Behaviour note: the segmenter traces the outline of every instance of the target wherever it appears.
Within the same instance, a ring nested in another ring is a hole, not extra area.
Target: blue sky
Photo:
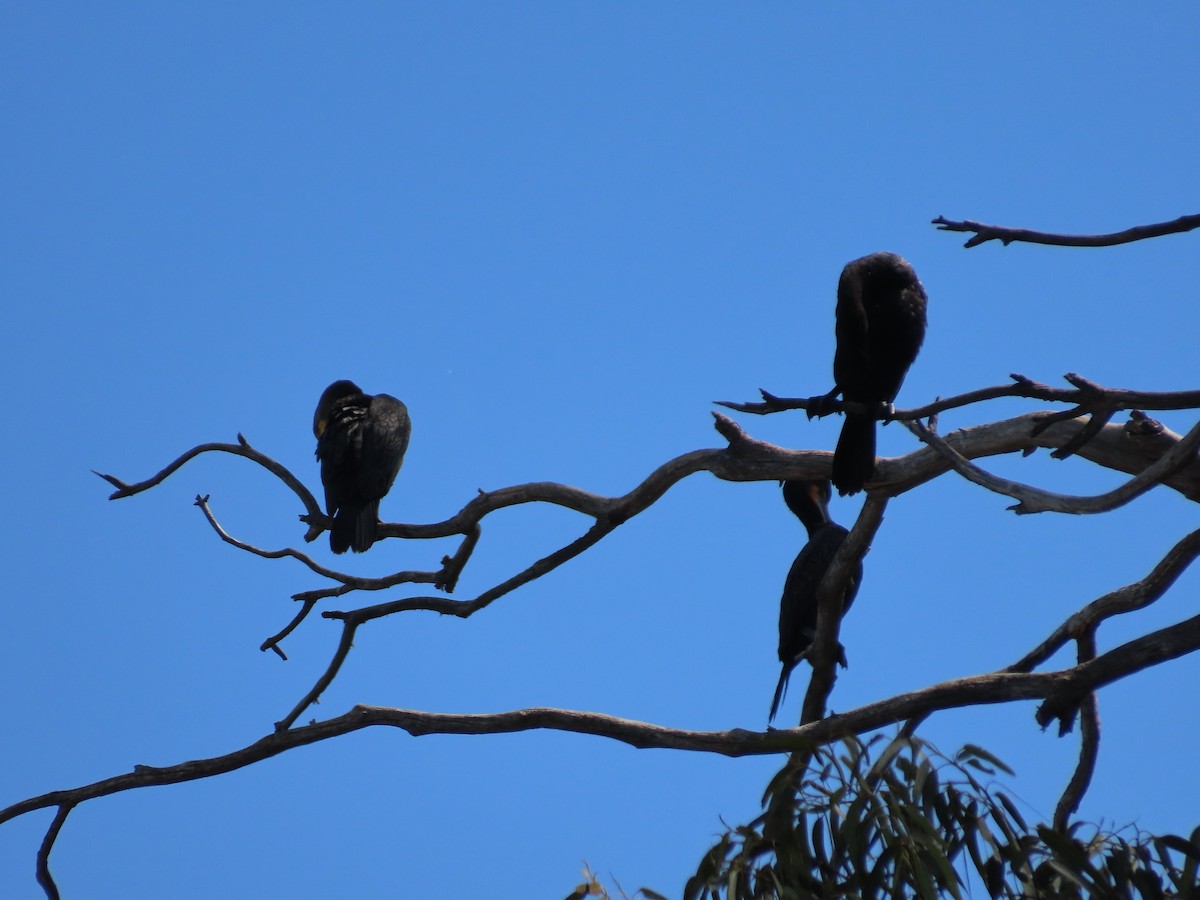
[[[255,559],[217,541],[191,502],[201,492],[234,535],[265,548],[299,545],[296,498],[257,468],[233,457],[196,460],[155,491],[113,504],[92,468],[140,480],[194,444],[244,436],[316,487],[310,419],[319,392],[337,377],[403,398],[415,422],[410,452],[382,515],[390,521],[438,522],[485,489],[548,479],[619,495],[675,454],[722,443],[711,427],[711,400],[822,393],[831,385],[834,289],[843,263],[872,250],[895,249],[914,263],[930,294],[928,340],[899,397],[905,406],[1004,381],[1012,371],[1050,382],[1071,370],[1113,387],[1195,390],[1194,234],[1099,251],[989,245],[969,251],[927,223],[937,215],[1072,232],[1104,232],[1197,211],[1195,57],[1200,12],[1192,4],[1027,8],[582,3],[78,5],[9,3],[0,8],[5,350],[0,367],[11,400],[0,450],[8,482],[3,542],[8,584],[0,646],[3,804],[127,771],[230,752],[264,735],[311,685],[336,645],[336,626],[315,618],[287,641],[287,663],[256,649],[294,614],[290,595],[323,584],[296,563]],[[226,777],[96,800],[74,811],[56,846],[53,868],[66,897],[564,896],[585,861],[624,885],[676,893],[724,821],[747,821],[779,759],[737,760],[652,751],[554,732],[471,738],[371,732],[293,752]],[[417,612],[362,629],[348,664],[312,716],[338,715],[358,702],[458,713],[557,705],[691,728],[762,728],[774,685],[778,590],[804,535],[771,484],[730,484],[695,475],[585,555],[465,622]],[[840,711],[907,689],[1012,663],[1087,600],[1140,577],[1196,523],[1195,506],[1163,488],[1101,518],[1013,517],[1006,501],[949,475],[891,503],[842,636],[850,661],[831,703]],[[1101,764],[1082,813],[1111,825],[1184,832],[1195,825],[1196,659],[1182,659],[1101,692]],[[922,731],[945,749],[980,742],[1018,769],[1014,789],[1035,816],[1048,816],[1073,766],[1078,742],[1038,731],[1031,703],[935,716]],[[493,515],[455,596],[470,598],[580,534],[589,522],[561,509],[520,508]],[[49,812],[0,827],[0,896],[37,896],[33,861]],[[1098,493],[1121,480],[1078,459],[1058,464],[1041,455],[988,462],[999,473],[1059,490]],[[1188,572],[1156,607],[1100,629],[1101,649],[1193,614],[1198,575]],[[755,436],[796,448],[832,449],[839,424],[793,415],[741,420]],[[433,566],[454,544],[389,542],[343,564],[364,575]],[[1000,402],[943,415],[944,431],[1038,407]],[[882,455],[909,453],[915,440],[896,425],[881,432]],[[859,502],[837,501],[832,514],[849,525]]]

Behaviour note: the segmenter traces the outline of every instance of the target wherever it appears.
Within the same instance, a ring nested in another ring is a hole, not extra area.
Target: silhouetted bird
[[[352,381],[339,380],[323,391],[314,416],[313,428],[317,441],[316,455],[321,464],[321,479],[325,490],[326,512],[334,520],[330,532],[330,546],[334,553],[367,551],[376,540],[379,503],[391,487],[401,466],[410,439],[411,425],[405,404],[387,394],[367,395]]]
[[[774,694],[768,722],[772,722],[784,697],[791,672],[807,654],[816,632],[818,608],[817,595],[821,582],[837,551],[848,535],[848,530],[830,521],[827,505],[832,493],[829,480],[789,480],[782,482],[785,502],[806,527],[809,539],[796,558],[787,576],[780,603],[778,655],[783,668]],[[860,562],[848,582],[842,601],[841,616],[848,611],[858,590],[862,575],[862,567]],[[846,666],[844,648],[838,644],[839,661]]]
[[[836,350],[834,362],[835,387],[823,400],[833,400],[839,392],[844,400],[875,406],[893,402],[921,346],[926,330],[926,293],[911,265],[894,253],[878,252],[847,263],[840,277],[836,310]],[[857,493],[872,476],[875,466],[875,418],[847,412],[833,460],[832,480],[841,495]],[[823,414],[819,407],[810,414]]]

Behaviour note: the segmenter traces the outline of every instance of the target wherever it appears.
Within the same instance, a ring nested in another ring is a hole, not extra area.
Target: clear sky
[[[295,562],[258,560],[218,541],[191,502],[201,492],[234,535],[264,548],[301,545],[300,504],[264,471],[233,457],[199,459],[151,492],[113,504],[93,468],[137,481],[197,443],[245,437],[316,487],[310,415],[322,388],[338,377],[403,398],[414,422],[411,450],[382,514],[387,521],[439,522],[483,490],[546,479],[620,495],[673,455],[723,443],[711,428],[712,400],[823,393],[831,384],[834,286],[845,261],[882,248],[905,255],[930,293],[928,340],[899,397],[906,406],[1005,381],[1011,371],[1051,383],[1070,370],[1111,386],[1152,390],[1197,389],[1196,233],[1100,251],[991,244],[969,251],[928,223],[937,214],[1050,230],[1099,233],[1198,212],[1196,66],[1200,11],[1194,4],[990,7],[976,4],[226,3],[8,4],[0,6],[2,379],[10,400],[3,427],[5,603],[0,638],[1,804],[129,771],[226,753],[267,734],[325,668],[339,629],[316,617],[286,642],[287,663],[257,648],[294,614],[292,594],[324,583]],[[562,733],[418,738],[379,729],[291,753],[225,777],[90,801],[70,816],[52,866],[67,897],[558,897],[569,892],[584,861],[630,890],[645,884],[674,895],[722,825],[750,819],[779,758],[735,759],[652,751]],[[779,588],[804,535],[771,483],[729,484],[701,474],[581,557],[466,622],[417,612],[365,627],[341,676],[307,718],[339,715],[358,702],[455,713],[560,706],[697,729],[763,728],[773,687]],[[892,502],[842,634],[850,662],[831,701],[836,710],[1013,662],[1086,601],[1140,577],[1197,522],[1195,506],[1163,488],[1108,516],[1013,516],[1007,501],[950,475]],[[1101,692],[1102,758],[1083,815],[1178,833],[1196,825],[1196,659],[1190,657]],[[935,716],[922,732],[948,751],[976,741],[1008,760],[1030,817],[1048,817],[1074,763],[1078,740],[1038,731],[1032,703]],[[455,596],[470,598],[580,534],[590,521],[561,509],[525,507],[493,515]],[[0,897],[38,897],[33,860],[50,812],[0,826]],[[1122,479],[1078,460],[1058,464],[1042,454],[987,463],[1005,475],[1062,491],[1101,492]],[[1189,571],[1156,607],[1100,629],[1101,649],[1194,614],[1199,574]],[[387,543],[341,564],[365,575],[435,567],[454,542]],[[832,449],[839,424],[792,415],[740,419],[754,436],[796,448]],[[944,415],[944,431],[1041,407],[996,402]],[[897,425],[881,431],[881,454],[910,453],[916,441]],[[799,669],[783,717],[795,721],[806,669]],[[861,501],[836,501],[833,516],[850,524]]]

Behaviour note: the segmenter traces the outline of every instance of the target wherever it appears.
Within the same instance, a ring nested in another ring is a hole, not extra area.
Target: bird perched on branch
[[[810,415],[822,415],[821,402],[828,403],[841,393],[842,399],[871,406],[890,405],[897,395],[908,370],[917,355],[925,336],[927,295],[912,266],[895,253],[879,252],[848,262],[840,277],[837,295],[836,318],[835,387],[810,409]],[[858,493],[875,469],[875,416],[847,412],[834,455],[832,480],[841,495]]]
[[[810,538],[796,558],[787,576],[780,604],[778,657],[783,667],[773,698],[768,722],[772,722],[784,697],[791,672],[807,654],[816,633],[818,609],[818,591],[822,580],[836,553],[848,534],[846,529],[830,520],[827,505],[833,491],[828,480],[789,480],[782,482],[784,499],[789,508],[803,523]],[[839,615],[843,616],[852,604],[861,582],[862,566],[860,562],[852,573],[841,600]],[[846,666],[844,648],[838,643],[839,661]]]
[[[389,491],[401,466],[410,439],[411,425],[407,409],[402,402],[387,394],[367,395],[352,381],[338,380],[323,392],[314,415],[313,430],[317,440],[316,457],[321,463],[321,478],[325,493],[327,515],[334,519],[329,535],[332,552],[340,554],[350,549],[360,553],[370,548],[377,536],[379,502]]]

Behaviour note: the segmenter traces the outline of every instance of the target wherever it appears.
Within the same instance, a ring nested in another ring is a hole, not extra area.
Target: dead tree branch
[[[75,804],[67,802],[59,805],[56,814],[39,847],[36,860],[36,879],[50,900],[59,900],[60,896],[57,886],[49,868],[49,856],[60,832]]]
[[[1080,756],[1077,766],[1056,807],[1052,824],[1056,829],[1065,833],[1071,816],[1076,812],[1092,779],[1098,758],[1100,725],[1098,701],[1096,691],[1087,693],[1082,705]],[[1080,666],[1096,658],[1096,644],[1094,632],[1090,630],[1077,639],[1077,661]]]
[[[842,613],[841,605],[843,596],[856,568],[870,549],[870,544],[882,523],[888,497],[878,494],[870,494],[849,534],[839,547],[823,578],[817,594],[818,609],[816,631],[808,656],[812,673],[802,708],[801,725],[814,722],[824,717],[828,700],[836,681],[838,638]]]
[[[466,619],[508,593],[558,567],[596,543],[621,524],[649,507],[679,480],[704,470],[723,480],[746,481],[828,477],[831,453],[789,450],[750,437],[729,418],[715,413],[715,426],[728,442],[728,448],[691,451],[663,464],[625,496],[607,498],[566,485],[544,482],[516,486],[478,495],[452,518],[431,526],[403,525],[382,526],[395,533],[423,537],[468,532],[455,564],[461,565],[478,539],[481,519],[492,511],[523,503],[548,502],[592,516],[596,523],[578,539],[540,559],[522,571],[467,601],[433,596],[408,597],[347,611],[329,611],[324,616],[356,627],[360,623],[405,611],[424,610]],[[946,445],[965,458],[1028,450],[1036,446],[1057,448],[1072,440],[1085,423],[1059,421],[1033,437],[1031,433],[1041,414],[1029,415],[954,432],[945,439]],[[950,466],[944,455],[927,448],[897,459],[880,459],[871,492],[880,498],[897,495],[946,471]],[[1161,450],[1162,434],[1135,435],[1111,424],[1102,429],[1080,454],[1107,466],[1135,472],[1145,468],[1147,457],[1141,438],[1150,437]],[[286,658],[279,643],[311,613],[317,600],[359,589],[378,590],[405,582],[434,581],[436,573],[403,572],[380,579],[363,579],[327,570],[340,582],[337,587],[295,595],[304,606],[283,630],[260,645]],[[289,729],[320,696],[344,663],[350,642],[344,633],[325,671],[277,727]],[[1165,481],[1186,494],[1200,496],[1200,466],[1192,465]],[[296,551],[262,551],[225,534],[203,502],[198,503],[219,535],[230,544],[258,555],[304,557]],[[225,449],[232,445],[201,445],[151,479],[125,489],[135,493],[157,483],[189,459],[214,447]],[[246,455],[294,479],[286,469],[242,444],[230,451]]]
[[[189,461],[207,452],[225,452],[251,460],[270,471],[295,493],[307,510],[307,515],[319,522],[326,519],[314,495],[286,467],[251,447],[243,435],[238,433],[238,444],[214,443],[201,444],[187,451],[150,478],[130,485],[114,476],[93,470],[97,475],[118,489],[109,496],[110,501],[133,496],[158,485]],[[304,540],[311,541],[319,534],[322,528],[314,526]]]
[[[402,583],[421,583],[438,584],[441,572],[402,571],[379,578],[369,578],[350,575],[322,566],[306,554],[291,548],[276,550],[264,550],[231,536],[217,520],[211,508],[209,495],[197,495],[194,504],[201,510],[210,526],[222,541],[241,550],[266,559],[292,558],[300,562],[316,574],[340,583],[340,588],[330,589],[329,596],[355,590],[370,591],[384,590]]]
[[[999,240],[1006,246],[1014,242],[1034,243],[1047,245],[1081,247],[1107,247],[1172,234],[1184,233],[1200,226],[1200,215],[1186,215],[1169,222],[1134,227],[1115,233],[1099,235],[1079,235],[1057,234],[1003,226],[990,225],[969,220],[955,221],[939,216],[931,221],[940,231],[975,233],[963,246],[968,249],[992,240]]]
[[[1096,631],[1101,623],[1107,619],[1144,608],[1162,597],[1177,579],[1200,554],[1200,530],[1195,530],[1177,542],[1145,578],[1117,589],[1093,601],[1072,615],[1032,651],[1016,663],[1004,670],[1008,672],[1029,672],[1046,661],[1071,640]]]
[[[1132,479],[1114,490],[1094,497],[1076,497],[1042,490],[988,473],[954,450],[930,428],[917,421],[903,424],[920,440],[937,450],[962,477],[992,491],[1019,500],[1010,509],[1020,515],[1052,511],[1074,514],[1091,514],[1109,511],[1127,503],[1179,469],[1194,462],[1200,441],[1200,423],[1192,427],[1187,436],[1159,459],[1145,468]],[[1104,426],[1094,427],[1095,419],[1085,424],[1078,433],[1096,436]],[[1076,436],[1066,446],[1081,444]]]
[[[422,582],[450,591],[479,540],[482,520],[493,511],[525,503],[546,503],[574,510],[593,520],[584,534],[467,601],[438,596],[405,597],[351,609],[325,611],[322,617],[342,624],[339,641],[325,670],[270,735],[228,755],[159,768],[138,765],[133,772],[71,790],[48,793],[0,810],[0,822],[52,805],[59,810],[39,852],[38,877],[48,895],[56,891],[49,869],[49,854],[71,810],[83,801],[135,788],[184,782],[229,772],[301,746],[376,725],[402,728],[413,735],[506,733],[534,729],[554,729],[604,737],[642,748],[663,748],[737,756],[774,753],[806,754],[818,743],[903,722],[912,724],[935,712],[964,706],[1037,699],[1039,724],[1059,721],[1061,735],[1083,709],[1081,761],[1059,804],[1056,820],[1065,822],[1076,809],[1094,769],[1099,730],[1095,690],[1129,674],[1200,649],[1200,616],[1096,654],[1095,632],[1102,620],[1155,602],[1200,552],[1200,530],[1179,542],[1145,579],[1089,603],[1017,664],[997,672],[959,678],[823,717],[833,683],[839,617],[831,609],[881,524],[887,500],[950,470],[981,473],[970,460],[1003,453],[1067,449],[1097,464],[1136,476],[1121,488],[1101,498],[1064,498],[983,474],[982,483],[1031,507],[1083,511],[1089,504],[1129,498],[1159,482],[1200,501],[1200,423],[1182,439],[1138,412],[1124,428],[1108,421],[1119,408],[1178,409],[1200,407],[1200,392],[1151,393],[1109,390],[1069,374],[1070,388],[1051,388],[1014,375],[1014,384],[984,389],[889,416],[905,421],[928,444],[902,457],[879,460],[861,514],[822,584],[810,682],[800,727],[784,730],[699,732],[568,710],[528,709],[489,715],[454,715],[360,706],[341,716],[297,727],[296,722],[328,687],[345,663],[359,625],[397,613],[420,609],[464,619],[572,559],[657,502],[677,482],[701,471],[732,482],[829,477],[832,453],[786,449],[753,438],[725,415],[715,414],[715,427],[728,443],[724,448],[692,451],[665,462],[623,496],[605,497],[567,485],[540,482],[480,492],[453,516],[437,524],[382,524],[380,534],[408,540],[462,535],[460,547],[436,572],[401,572],[372,580],[330,570],[295,549],[263,550],[226,533],[203,496],[195,501],[222,542],[264,558],[293,558],[336,585],[295,595],[303,606],[286,628],[262,645],[283,655],[278,643],[307,618],[320,599]],[[131,496],[159,484],[188,461],[205,452],[227,452],[248,458],[272,472],[295,492],[305,507],[309,541],[328,524],[314,497],[285,467],[255,450],[239,434],[239,444],[199,444],[148,480],[131,485],[103,474],[117,489],[112,499]],[[1022,397],[1073,404],[1068,412],[1038,412],[938,435],[918,421],[941,411],[1000,397]],[[1080,645],[1077,664],[1063,671],[1032,672],[1071,638]],[[746,412],[765,413],[806,406],[764,393],[764,404],[724,404]]]
[[[1151,392],[1104,388],[1075,373],[1068,373],[1062,377],[1075,388],[1055,388],[1014,373],[1010,377],[1014,383],[979,389],[910,409],[897,409],[887,416],[880,415],[876,406],[817,398],[784,398],[761,389],[762,402],[715,401],[717,405],[739,412],[760,415],[766,415],[793,410],[808,410],[814,399],[821,399],[823,407],[832,412],[850,411],[881,418],[886,421],[927,419],[942,412],[994,399],[1021,398],[1074,404],[1076,409],[1069,412],[1052,414],[1070,420],[1086,413],[1101,415],[1125,409],[1181,410],[1200,407],[1200,391]]]
[[[595,713],[536,708],[493,714],[448,714],[358,705],[339,717],[295,728],[279,730],[243,748],[222,756],[161,767],[139,765],[131,772],[73,789],[55,791],[15,803],[0,811],[0,824],[35,810],[56,806],[60,809],[43,845],[46,875],[50,850],[70,808],[88,800],[138,788],[183,783],[230,772],[296,748],[373,726],[397,727],[416,737],[431,734],[498,734],[547,729],[605,737],[642,749],[669,749],[714,753],[732,757],[802,751],[834,738],[874,730],[938,711],[969,706],[1034,699],[1044,700],[1037,717],[1042,726],[1061,717],[1064,731],[1083,697],[1102,686],[1140,670],[1200,649],[1200,620],[1198,616],[1130,642],[1073,668],[1051,673],[1017,673],[1006,671],[960,678],[882,700],[789,729],[760,732],[738,729],[716,732],[676,729]]]
[[[622,523],[647,509],[680,479],[705,470],[724,480],[741,481],[828,477],[831,453],[789,450],[750,438],[729,418],[714,413],[717,430],[730,442],[728,449],[691,451],[662,465],[624,497],[604,498],[562,485],[539,483],[535,488],[541,497],[560,501],[561,506],[584,496],[597,521],[584,535],[468,601],[430,596],[408,597],[346,611],[326,611],[323,616],[352,626],[401,612],[423,610],[466,619],[512,591],[549,572],[595,545]],[[958,431],[946,438],[960,453],[973,456],[1027,450],[1035,441],[1054,448],[1072,439],[1082,423],[1058,423],[1033,439],[1029,427],[1038,414]],[[895,460],[880,460],[870,496],[882,501],[948,470],[948,462],[935,451],[926,449]],[[325,672],[290,713],[276,724],[286,730],[318,699],[344,662],[351,643],[344,634]],[[1130,438],[1120,426],[1105,427],[1098,440],[1089,444],[1089,453],[1101,457],[1114,456],[1131,466],[1141,464],[1142,457],[1118,445]],[[855,538],[851,552],[864,552],[879,524],[873,517],[882,517],[883,507],[872,505],[864,507],[862,547]],[[830,673],[809,691],[831,690],[834,673]],[[813,712],[816,694],[806,701],[806,715]],[[503,489],[509,499],[521,496],[517,488]],[[846,562],[846,578],[855,561]],[[470,503],[491,498],[486,493]]]

